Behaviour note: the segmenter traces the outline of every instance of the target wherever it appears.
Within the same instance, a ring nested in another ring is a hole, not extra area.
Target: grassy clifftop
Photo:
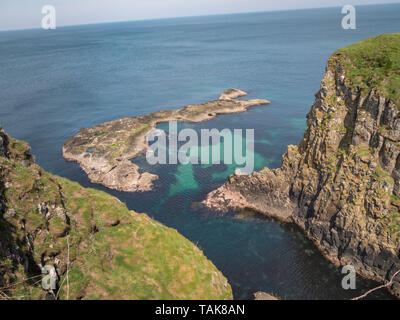
[[[117,199],[103,192],[92,189],[86,189],[75,183],[48,173],[35,164],[29,153],[29,147],[26,143],[10,138],[0,129],[0,299],[44,299],[47,293],[41,289],[41,266],[50,265],[56,268],[58,276],[58,284],[54,294],[62,299],[232,299],[231,288],[224,277],[196,246],[172,229],[166,227],[145,215],[129,211],[126,206]]]
[[[346,70],[350,86],[367,90],[374,87],[380,90],[387,97],[392,99],[398,106],[400,101],[400,33],[385,34],[367,39],[344,48],[338,50],[332,57],[338,59]]]

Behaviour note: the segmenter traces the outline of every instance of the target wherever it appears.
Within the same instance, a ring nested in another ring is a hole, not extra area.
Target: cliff
[[[232,299],[232,291],[225,278],[194,244],[188,241],[175,230],[166,227],[145,215],[130,211],[117,199],[103,192],[91,189],[85,189],[78,184],[48,173],[35,164],[27,144],[11,138],[0,127],[0,299],[42,299],[46,298],[75,299]],[[57,288],[51,293],[44,291],[41,285],[42,278],[41,269],[45,266],[53,266],[57,274]]]
[[[83,170],[87,173],[91,182],[101,184],[111,189],[129,192],[141,192],[153,190],[153,181],[159,179],[157,175],[142,171],[137,165],[130,160],[145,152],[149,148],[145,137],[156,128],[157,123],[173,121],[200,122],[210,120],[221,114],[237,113],[246,111],[249,107],[270,104],[268,100],[257,99],[253,100],[237,100],[237,98],[247,95],[244,91],[236,89],[228,89],[216,100],[197,105],[190,105],[174,110],[163,110],[141,116],[114,120],[97,125],[92,128],[83,128],[77,134],[66,141],[63,146],[63,155],[66,160],[78,162]]]
[[[307,116],[307,128],[299,146],[289,146],[279,169],[271,170],[267,168],[250,176],[231,176],[223,186],[209,194],[203,204],[213,209],[225,212],[229,209],[253,209],[269,216],[299,225],[321,250],[328,259],[340,265],[352,264],[361,275],[383,282],[388,280],[400,267],[400,50],[400,34],[390,34],[368,39],[335,52],[328,61],[325,76],[310,112]],[[400,277],[397,277],[390,291],[400,297]]]

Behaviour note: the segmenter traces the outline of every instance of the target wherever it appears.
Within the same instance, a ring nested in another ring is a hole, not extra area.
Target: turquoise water
[[[39,165],[51,172],[79,182],[83,185],[106,190],[100,186],[92,185],[76,164],[62,159],[61,148],[63,142],[82,128],[125,116],[136,116],[163,109],[174,109],[192,103],[199,103],[214,99],[226,88],[235,87],[248,91],[250,98],[266,98],[272,101],[271,105],[255,107],[245,113],[221,116],[208,122],[180,125],[198,130],[202,128],[255,129],[255,162],[257,171],[265,166],[278,167],[287,145],[299,143],[305,127],[305,117],[319,88],[327,59],[336,49],[370,36],[400,31],[400,5],[358,7],[358,30],[342,30],[340,8],[187,18],[93,25],[59,28],[55,31],[31,30],[0,33],[0,123],[12,136],[28,141]],[[236,299],[251,298],[253,293],[260,290],[271,292],[288,299],[348,299],[373,286],[371,282],[358,279],[356,291],[345,291],[340,287],[342,276],[339,270],[326,261],[305,237],[296,228],[255,216],[240,220],[231,215],[220,216],[212,212],[193,210],[192,204],[203,199],[207,192],[221,185],[236,166],[173,165],[149,167],[143,157],[135,160],[147,169],[160,175],[156,191],[138,195],[105,190],[119,198],[135,211],[144,212],[181,233],[199,246],[230,281]],[[388,298],[384,292],[377,296]]]

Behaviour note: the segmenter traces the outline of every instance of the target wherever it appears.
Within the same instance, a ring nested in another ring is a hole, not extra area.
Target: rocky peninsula
[[[400,268],[400,38],[400,34],[390,34],[368,39],[337,51],[329,58],[325,76],[310,112],[307,116],[307,130],[298,146],[289,146],[283,157],[281,168],[273,170],[266,168],[249,176],[230,176],[224,185],[208,195],[202,204],[217,211],[252,209],[271,217],[299,225],[328,259],[339,265],[352,264],[362,276],[386,283]],[[400,298],[400,277],[396,277],[390,291]]]
[[[147,216],[130,210],[116,198],[98,190],[82,188],[79,184],[46,172],[35,163],[27,143],[10,138],[0,127],[0,300],[61,299],[129,299],[232,299],[232,290],[225,277],[204,255],[200,249],[182,236],[174,229],[168,228]],[[56,288],[51,291],[42,290],[42,267],[52,268],[55,272],[56,280]]]
[[[156,128],[157,123],[173,121],[200,122],[206,121],[214,118],[220,114],[240,113],[246,111],[249,107],[270,104],[268,100],[257,99],[253,100],[242,100],[236,99],[248,94],[244,91],[236,89],[228,89],[216,100],[198,105],[188,105],[178,110],[163,110],[138,117],[124,118],[100,124],[93,127],[80,129],[76,135],[65,142],[63,146],[63,155],[66,160],[78,162],[87,175],[91,182],[101,184],[111,189],[129,192],[153,190],[153,181],[157,179],[157,175],[140,171],[137,165],[130,160],[147,151],[148,147],[146,140],[147,134]]]

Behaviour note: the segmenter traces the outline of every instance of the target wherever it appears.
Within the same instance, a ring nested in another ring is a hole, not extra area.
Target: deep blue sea
[[[256,169],[279,166],[287,145],[300,142],[305,126],[305,116],[309,111],[323,76],[327,59],[337,49],[368,37],[386,33],[400,32],[400,4],[357,7],[357,30],[342,30],[341,25],[341,8],[336,8],[183,18],[67,27],[61,27],[51,31],[35,30],[0,32],[0,123],[12,137],[28,141],[39,165],[50,172],[79,182],[83,185],[105,190],[121,199],[132,209],[143,212],[177,230],[200,247],[229,280],[236,299],[251,299],[254,291],[268,291],[286,299],[348,299],[376,285],[372,282],[357,278],[357,290],[344,291],[341,286],[342,271],[327,262],[302,233],[296,228],[258,217],[243,219],[192,209],[192,203],[203,199],[206,193],[222,184],[226,177],[233,172],[235,166],[155,166],[148,169],[161,175],[155,192],[136,194],[116,192],[91,184],[77,164],[62,159],[62,143],[80,129],[120,117],[141,115],[162,109],[173,109],[214,99],[225,89],[232,87],[249,91],[249,98],[265,98],[272,101],[271,105],[251,108],[247,113],[220,116],[208,122],[182,125],[196,129],[205,128],[255,128]],[[388,293],[382,292],[374,297],[389,298]],[[134,160],[144,163],[144,159]]]

